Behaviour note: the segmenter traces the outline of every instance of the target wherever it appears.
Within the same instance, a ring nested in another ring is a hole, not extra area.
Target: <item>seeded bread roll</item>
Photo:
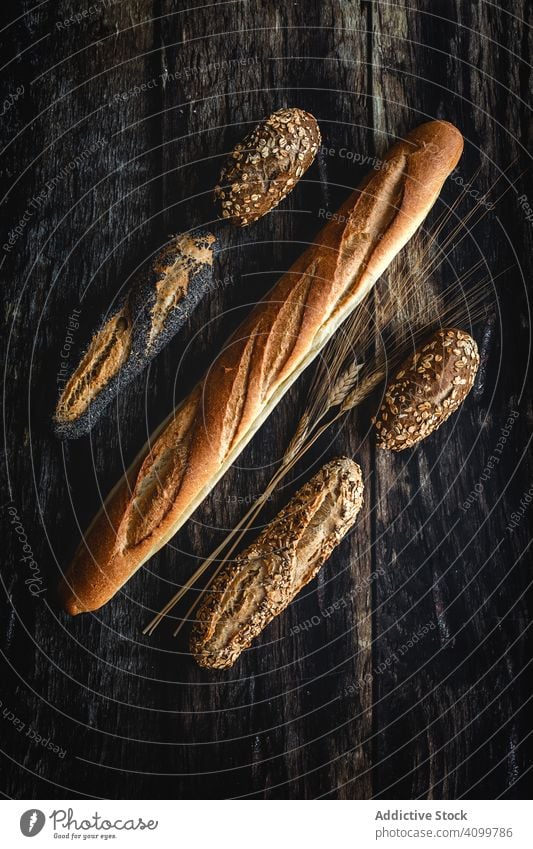
[[[473,386],[479,364],[478,348],[474,339],[466,332],[453,328],[447,328],[438,331],[413,354],[408,357],[388,385],[375,424],[377,431],[377,446],[397,452],[411,447],[434,432],[461,405]]]
[[[450,124],[437,120],[418,127],[389,151],[382,164],[344,204],[303,254],[238,328],[199,384],[150,439],[124,479],[120,480],[90,527],[62,581],[60,593],[65,610],[73,614],[96,609],[110,599],[131,575],[177,532],[228,469],[299,375],[305,370],[419,226],[437,198],[445,178],[454,168],[464,147],[460,132]]]
[[[212,273],[214,236],[206,232],[177,235],[144,267],[137,274],[129,292],[111,313],[104,317],[87,350],[64,386],[57,404],[53,422],[56,435],[62,438],[77,438],[89,432],[112,399],[143,370],[185,323],[202,297],[212,287]]]
[[[234,225],[243,227],[259,219],[280,203],[292,189],[314,160],[321,140],[320,132],[315,117],[299,108],[284,108],[272,114],[260,124],[240,143],[234,148],[222,170],[218,184],[215,189],[215,199],[220,215]]]
[[[198,611],[190,642],[190,651],[200,666],[211,668],[226,668],[233,665],[240,655],[272,620],[284,610],[307,583],[312,580],[354,523],[363,502],[363,484],[360,467],[349,458],[339,458],[328,463],[298,491],[289,503],[265,529],[248,549],[218,575]]]

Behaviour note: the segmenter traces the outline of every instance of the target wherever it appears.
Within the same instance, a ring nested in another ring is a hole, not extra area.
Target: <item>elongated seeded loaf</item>
[[[163,546],[186,521],[233,462],[295,380],[312,361],[419,226],[437,198],[445,178],[455,166],[464,147],[461,133],[448,122],[434,121],[422,125],[392,147],[380,165],[319,233],[315,240],[234,333],[205,376],[151,439],[133,464],[128,474],[119,482],[90,527],[62,581],[60,593],[64,608],[73,615],[105,604],[144,562]]]
[[[54,430],[61,438],[77,438],[89,432],[112,399],[141,372],[183,326],[198,303],[212,285],[212,273],[214,236],[206,231],[174,236],[164,248],[137,273],[129,291],[112,312],[105,315],[80,361],[68,379],[59,397],[54,416]]]
[[[354,524],[363,502],[363,484],[360,467],[350,458],[340,458],[329,462],[308,482],[303,486],[249,548],[217,576],[198,611],[190,642],[190,651],[200,665],[209,668],[225,668],[233,665],[240,655],[272,620],[284,610],[307,583],[312,580],[335,548]]]

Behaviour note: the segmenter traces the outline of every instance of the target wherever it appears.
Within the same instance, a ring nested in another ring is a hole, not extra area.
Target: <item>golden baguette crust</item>
[[[106,503],[85,536],[60,588],[63,607],[72,614],[99,608],[109,600],[134,572],[176,533],[233,462],[293,382],[310,363],[420,225],[436,199],[447,175],[454,169],[464,146],[460,132],[448,122],[432,121],[417,128],[388,152],[379,171],[372,172],[360,189],[347,199],[336,216],[321,230],[316,239],[235,332],[193,393],[177,408],[157,439],[151,439],[136,462],[142,462],[130,499],[127,481],[117,486],[110,498],[120,501],[120,510]]]
[[[328,463],[296,493],[289,503],[265,529],[248,549],[218,575],[199,610],[191,636],[190,649],[199,665],[210,668],[226,668],[233,665],[240,655],[272,620],[286,608],[305,585],[313,578],[354,523],[363,502],[363,484],[360,466],[349,458],[338,458]]]

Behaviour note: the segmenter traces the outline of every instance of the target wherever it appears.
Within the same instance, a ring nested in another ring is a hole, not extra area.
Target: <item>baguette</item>
[[[272,620],[286,608],[305,585],[311,581],[355,522],[363,501],[363,484],[360,467],[350,458],[340,458],[329,462],[295,494],[289,503],[263,531],[250,547],[218,575],[198,611],[190,642],[190,650],[199,665],[208,668],[226,668],[233,665],[240,655]]]
[[[463,149],[462,134],[448,122],[432,121],[417,128],[390,150],[378,171],[374,171],[325,226],[316,239],[235,332],[200,383],[163,424],[137,458],[128,474],[119,482],[90,527],[60,585],[62,606],[72,614],[97,609],[108,601],[143,563],[162,547],[188,519],[247,444],[295,380],[313,360],[420,225],[437,198],[445,178],[455,167]]]
[[[55,433],[61,438],[77,438],[89,432],[112,399],[141,372],[183,326],[202,297],[212,284],[213,246],[216,238],[209,232],[196,232],[172,237],[167,245],[148,263],[139,270],[127,294],[111,313],[104,316],[88,347],[62,389],[56,408],[53,421]]]

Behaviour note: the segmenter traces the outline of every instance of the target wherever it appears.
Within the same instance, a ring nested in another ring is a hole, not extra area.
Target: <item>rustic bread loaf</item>
[[[215,199],[220,215],[234,225],[243,227],[259,219],[277,205],[292,189],[314,160],[321,140],[320,132],[315,117],[299,108],[285,108],[273,113],[253,130],[241,143],[237,144],[223,167],[215,193]]]
[[[378,171],[373,171],[360,189],[347,199],[337,215],[329,221],[311,245],[237,329],[203,379],[149,441],[123,480],[118,483],[83,539],[60,587],[63,607],[73,614],[98,608],[111,598],[136,570],[177,532],[231,465],[292,384],[316,356],[419,226],[435,201],[445,179],[459,159],[463,145],[462,135],[450,124],[436,120],[419,127],[391,148]]]
[[[270,622],[286,608],[305,585],[312,580],[335,548],[354,524],[363,502],[363,484],[360,467],[349,458],[340,458],[327,463],[309,482],[305,484],[248,549],[218,575],[198,611],[190,642],[190,651],[201,666],[212,668],[225,668],[233,665],[240,655]]]
[[[103,318],[86,351],[61,391],[54,415],[54,429],[57,435],[64,438],[76,438],[88,433],[111,400],[145,368],[186,322],[201,298],[212,286],[212,273],[214,236],[206,231],[174,236],[163,249],[137,273],[129,292],[114,309]]]
[[[411,447],[434,432],[462,403],[472,388],[479,365],[479,357],[476,342],[467,332],[453,328],[446,328],[438,331],[415,352],[406,359],[388,385],[375,422],[377,433],[377,446],[394,451],[400,451]]]

